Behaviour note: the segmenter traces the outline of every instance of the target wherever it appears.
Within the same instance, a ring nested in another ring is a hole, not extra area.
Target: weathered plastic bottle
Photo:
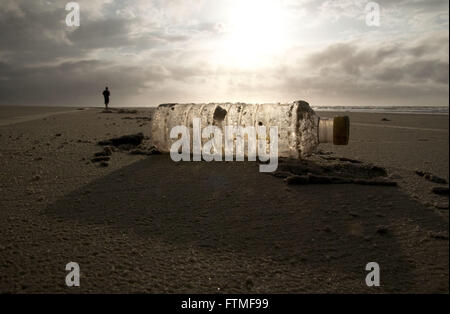
[[[291,104],[255,104],[233,103],[185,104],[163,104],[158,107],[154,115],[152,123],[152,143],[162,152],[170,152],[171,145],[176,139],[170,139],[170,131],[174,126],[184,125],[192,130],[194,117],[201,119],[201,129],[209,125],[213,125],[223,128],[227,126],[255,126],[278,127],[278,157],[299,158],[306,157],[315,151],[319,143],[332,143],[338,145],[347,145],[349,137],[349,118],[345,116],[331,119],[318,117],[306,101],[296,101]]]

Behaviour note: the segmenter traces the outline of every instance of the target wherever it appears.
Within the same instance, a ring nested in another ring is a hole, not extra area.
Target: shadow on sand
[[[374,261],[380,264],[382,272],[382,291],[415,291],[445,289],[445,286],[422,286],[427,280],[427,265],[448,266],[448,241],[429,238],[429,232],[447,232],[448,225],[440,216],[412,200],[395,187],[351,185],[320,185],[286,186],[281,179],[259,173],[257,164],[245,162],[217,163],[172,162],[167,155],[155,155],[114,172],[71,193],[46,208],[45,213],[52,218],[89,225],[107,225],[114,230],[131,233],[150,244],[154,239],[181,249],[194,249],[208,255],[231,256],[237,259],[234,264],[247,263],[267,279],[259,292],[374,292],[365,286],[365,264]],[[211,259],[210,267],[234,279],[247,275],[224,268]],[[295,280],[283,289],[283,282],[277,282],[277,266]],[[189,292],[202,292],[201,283],[191,283]],[[203,270],[187,267],[184,271],[199,272]],[[245,288],[229,290],[235,292],[248,292]],[[441,256],[435,254],[437,250],[443,250]],[[185,284],[180,276],[180,287]],[[167,264],[172,259],[167,254]]]

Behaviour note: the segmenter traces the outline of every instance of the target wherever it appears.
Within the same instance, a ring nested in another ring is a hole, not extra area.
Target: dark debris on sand
[[[383,235],[388,235],[389,233],[389,228],[386,226],[378,226],[376,231],[377,233],[377,234],[381,235],[385,236]]]
[[[91,162],[94,163],[99,163],[97,164],[101,167],[107,167],[109,166],[108,162],[110,161],[110,155],[111,157],[113,151],[113,147],[109,146],[105,146],[102,151],[95,153],[93,158],[91,158]]]
[[[416,170],[415,173],[420,176],[431,182],[437,183],[440,184],[446,184],[448,183],[446,179],[440,177],[433,174],[432,173],[418,170]]]
[[[433,232],[431,231],[428,233],[430,237],[435,239],[442,240],[449,240],[449,236],[448,233],[444,232]]]
[[[105,146],[102,151],[98,152],[93,155],[96,157],[100,157],[111,156],[114,149],[113,147],[109,146]]]
[[[107,140],[103,140],[98,142],[98,145],[103,146],[110,145],[121,148],[121,149],[128,150],[132,148],[141,144],[144,138],[144,137],[143,133],[136,133],[138,134],[125,135],[120,137],[112,138]]]
[[[94,157],[90,160],[94,163],[99,163],[100,166],[105,167],[109,166],[106,164],[110,159],[111,154],[116,151],[125,151],[132,155],[143,155],[148,156],[157,154],[161,154],[153,145],[149,148],[144,145],[143,141],[149,137],[144,137],[143,133],[137,133],[135,134],[131,134],[100,141],[96,144],[103,146],[103,150],[94,154]]]
[[[449,187],[433,187],[432,190],[433,193],[439,195],[447,195],[448,197],[449,193]]]
[[[110,109],[105,109],[100,112],[103,113],[109,113],[126,114],[137,114],[138,112],[137,110],[133,109],[126,109],[122,108],[118,109],[114,108],[108,108]]]
[[[142,149],[138,148],[138,149],[131,150],[129,154],[134,155],[149,155],[162,154],[154,147],[149,148],[151,149]]]
[[[357,160],[341,157],[335,157],[328,153],[320,151],[320,153],[308,159],[300,160],[284,159],[280,159],[278,170],[270,174],[276,177],[283,178],[285,182],[289,185],[324,184],[353,184],[366,185],[389,186],[397,186],[396,182],[389,179],[386,169]]]
[[[110,157],[95,157],[91,159],[91,162],[95,163],[98,162],[105,162],[110,160]]]
[[[125,116],[127,117],[123,117],[122,120],[139,120],[146,121],[150,121],[153,119],[150,117],[133,117]]]
[[[119,109],[117,112],[117,113],[122,114],[137,114],[138,112],[137,110],[133,109]]]

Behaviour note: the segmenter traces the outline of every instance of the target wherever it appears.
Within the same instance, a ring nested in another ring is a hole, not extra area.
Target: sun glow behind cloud
[[[250,69],[265,66],[278,56],[284,52],[288,45],[288,39],[286,30],[287,26],[285,22],[286,12],[283,10],[282,1],[272,0],[257,0],[239,1],[230,1],[225,23],[221,25],[222,29],[223,35],[219,44],[219,59],[221,64],[229,67]]]

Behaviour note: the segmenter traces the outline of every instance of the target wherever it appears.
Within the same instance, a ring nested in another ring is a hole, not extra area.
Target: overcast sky
[[[447,0],[376,1],[381,9],[380,26],[367,26],[365,8],[368,1],[352,0],[119,0],[78,0],[80,7],[80,27],[66,26],[66,0],[0,0],[0,105],[49,105],[94,106],[103,105],[101,93],[106,85],[110,87],[113,106],[153,106],[169,102],[214,102],[218,101],[267,102],[291,102],[298,99],[308,100],[312,105],[448,105],[449,85],[449,9]]]

